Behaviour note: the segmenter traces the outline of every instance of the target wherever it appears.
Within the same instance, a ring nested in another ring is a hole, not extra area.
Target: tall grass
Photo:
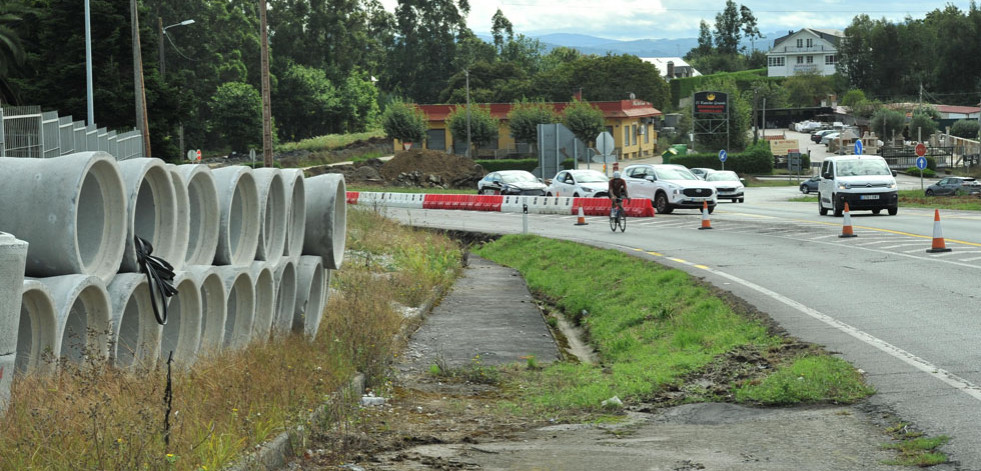
[[[93,360],[80,365],[62,361],[55,375],[20,375],[14,378],[10,405],[0,419],[0,470],[182,470],[219,469],[239,459],[245,451],[285,430],[307,427],[311,411],[318,408],[358,371],[365,373],[369,385],[385,382],[389,362],[398,350],[393,343],[404,319],[392,301],[414,307],[427,294],[450,282],[459,263],[459,249],[450,241],[431,233],[403,228],[371,212],[348,211],[348,246],[371,257],[350,257],[344,267],[333,274],[331,291],[318,336],[311,342],[301,335],[256,342],[242,349],[202,355],[189,369],[173,364],[171,381],[173,398],[170,414],[164,401],[168,375],[164,363],[145,371],[121,370]],[[164,427],[165,416],[170,423],[169,434]]]
[[[286,152],[298,150],[305,150],[313,152],[340,148],[358,141],[379,137],[384,137],[384,131],[380,130],[375,130],[362,133],[344,134],[334,134],[305,139],[297,142],[282,143],[276,147],[276,152]]]

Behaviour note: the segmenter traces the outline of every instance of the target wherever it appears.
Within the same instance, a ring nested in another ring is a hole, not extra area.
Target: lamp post
[[[162,79],[165,75],[165,50],[164,39],[167,29],[178,26],[184,26],[192,24],[196,21],[192,19],[185,20],[181,22],[164,27],[163,25],[162,18],[158,17],[159,39],[159,64],[160,62],[159,70]]]

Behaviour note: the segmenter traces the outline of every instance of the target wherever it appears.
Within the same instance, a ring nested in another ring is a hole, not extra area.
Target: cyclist
[[[609,180],[608,187],[609,196],[611,200],[611,215],[614,209],[619,208],[621,212],[623,211],[622,202],[623,199],[629,199],[628,195],[626,183],[621,177],[619,171],[615,171],[611,180]]]

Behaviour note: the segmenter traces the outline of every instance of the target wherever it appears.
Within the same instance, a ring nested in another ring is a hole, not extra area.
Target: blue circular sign
[[[721,162],[725,162],[727,158],[727,153],[725,149],[719,151],[719,159]]]
[[[861,140],[857,139],[854,144],[854,154],[858,155],[862,155],[863,151],[863,144]]]
[[[924,156],[920,156],[916,158],[915,162],[918,169],[922,170],[927,168],[927,160]]]

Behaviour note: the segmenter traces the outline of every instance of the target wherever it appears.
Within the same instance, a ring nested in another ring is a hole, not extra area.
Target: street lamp
[[[185,20],[181,22],[164,27],[162,22],[162,18],[158,17],[159,37],[159,57],[160,67],[159,67],[161,78],[163,78],[165,74],[165,56],[164,39],[167,29],[178,26],[184,26],[192,24],[196,21],[192,19]]]

